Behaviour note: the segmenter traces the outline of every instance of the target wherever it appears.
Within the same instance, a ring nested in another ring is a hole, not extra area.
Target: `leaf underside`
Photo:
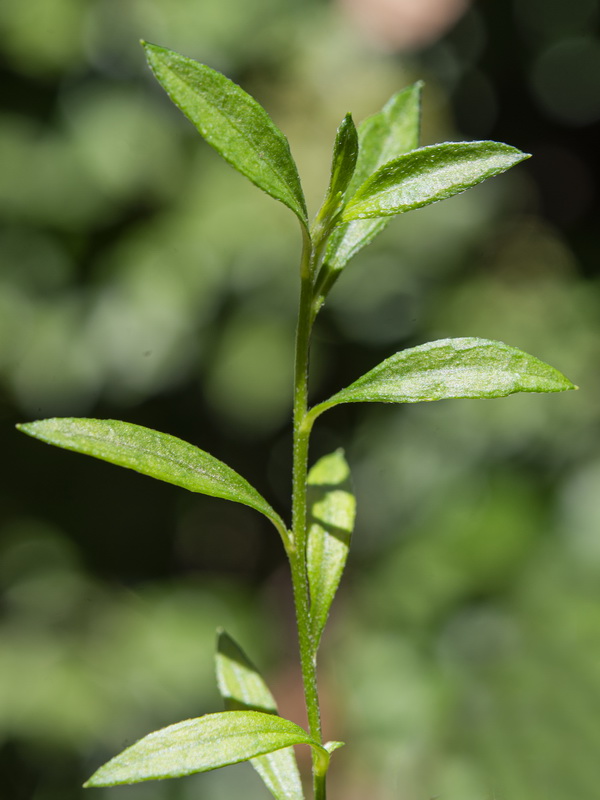
[[[18,425],[21,431],[44,442],[70,450],[89,455],[195,492],[229,500],[247,505],[264,514],[281,530],[286,526],[263,497],[239,474],[222,462],[191,444],[173,436],[134,424],[115,420],[103,420],[83,418],[54,418]]]
[[[307,744],[327,755],[323,748],[310,738],[304,730],[290,721],[274,715],[255,711],[225,711],[180,722],[149,734],[100,767],[83,786],[96,787],[135,783],[154,779],[173,778],[211,770],[240,762],[293,745]]]
[[[291,154],[287,139],[258,102],[236,84],[214,69],[159,46],[142,41],[151,70],[171,99],[192,123],[203,137],[224,159],[261,189],[290,208],[306,228],[307,211],[296,165]]]
[[[264,680],[254,665],[235,641],[225,631],[220,631],[218,635],[216,662],[217,682],[227,710],[255,710],[273,714],[277,713],[276,703]],[[303,800],[302,786],[293,748],[286,748],[249,760],[275,799],[277,800]]]
[[[478,338],[457,338],[439,340],[399,352],[314,409],[317,414],[339,403],[356,402],[384,402],[409,403],[459,398],[496,398],[519,392],[558,392],[577,388],[562,373],[533,356],[500,342]]]
[[[330,608],[339,585],[347,557],[354,524],[356,502],[351,488],[350,471],[341,449],[320,459],[311,469],[308,475],[307,501],[309,514],[309,527],[307,549],[307,565],[311,603],[310,609],[313,638],[318,643],[326,623]]]

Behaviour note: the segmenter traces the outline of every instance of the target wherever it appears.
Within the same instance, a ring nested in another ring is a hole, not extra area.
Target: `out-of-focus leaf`
[[[311,604],[311,620],[313,636],[318,643],[322,634],[334,596],[337,590],[346,561],[355,517],[355,499],[350,487],[350,470],[341,449],[320,459],[311,469],[308,476],[308,490],[309,528],[307,548],[307,562]]]
[[[346,388],[312,410],[315,416],[335,405],[348,402],[388,402],[407,403],[458,398],[496,398],[519,392],[556,392],[578,388],[557,370],[533,356],[500,342],[477,338],[456,338],[439,340],[401,351],[383,362]]]
[[[277,715],[276,703],[264,680],[256,668],[237,644],[226,632],[220,630],[218,637],[216,659],[216,669],[218,686],[227,710],[256,710]],[[287,748],[254,758],[250,762],[276,800],[303,800],[302,786],[293,748]]]
[[[488,141],[476,142],[449,142],[421,148],[405,154],[386,164],[365,181],[348,202],[342,214],[342,221],[383,217],[403,213],[458,194],[490,177],[500,174],[530,156],[506,144]]]
[[[308,744],[320,752],[323,758],[329,759],[328,753],[301,728],[293,722],[272,714],[253,711],[227,711],[207,715],[175,724],[149,734],[99,768],[83,786],[88,787],[97,787],[140,782],[148,780],[178,777],[211,770],[240,762],[293,745]]]
[[[358,138],[356,129],[351,115],[347,114],[338,128],[334,145],[329,186],[322,208],[317,218],[326,226],[331,220],[341,206],[345,192],[352,178],[357,161],[358,151]]]
[[[215,149],[236,169],[264,191],[290,208],[306,228],[307,224],[306,206],[296,166],[287,139],[256,100],[234,83],[216,70],[164,48],[142,41],[151,70],[171,99],[189,119],[209,144]]]
[[[381,111],[364,120],[358,128],[359,153],[353,177],[346,194],[349,198],[380,167],[395,158],[418,147],[420,124],[420,101],[422,84],[418,82],[393,96],[386,104]],[[384,218],[373,220],[356,220],[345,224],[333,231],[328,243],[325,260],[329,269],[336,271],[342,269],[349,259],[373,239],[387,224],[388,220]]]
[[[188,490],[245,504],[261,512],[273,522],[280,532],[285,531],[285,524],[263,497],[243,478],[227,465],[193,445],[171,435],[122,421],[79,418],[54,418],[18,425],[19,429],[29,435],[50,444],[92,456],[184,488]]]

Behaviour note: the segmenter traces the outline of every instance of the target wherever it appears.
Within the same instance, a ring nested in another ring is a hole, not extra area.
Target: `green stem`
[[[326,800],[326,774],[315,774],[313,784],[314,790],[314,800]]]
[[[316,643],[312,634],[310,612],[310,599],[307,568],[307,504],[306,500],[309,438],[312,425],[308,417],[308,372],[310,337],[313,318],[312,308],[314,251],[310,239],[305,235],[301,267],[301,285],[298,320],[296,337],[293,435],[292,540],[288,551],[290,560],[299,642],[299,647],[305,699],[310,734],[317,742],[322,743],[322,737],[316,673]],[[325,800],[325,776],[320,774],[313,754],[313,779],[315,800]]]

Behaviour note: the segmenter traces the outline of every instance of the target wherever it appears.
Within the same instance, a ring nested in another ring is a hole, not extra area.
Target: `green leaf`
[[[342,220],[346,222],[358,219],[367,219],[399,214],[451,197],[481,182],[487,178],[500,174],[530,156],[510,146],[496,142],[484,141],[480,142],[449,142],[421,148],[405,154],[383,166],[362,185],[344,208]]]
[[[277,708],[275,701],[264,680],[256,668],[241,649],[227,633],[220,631],[218,635],[216,662],[217,679],[220,693],[224,700],[227,710],[254,710],[276,714]],[[293,748],[286,748],[251,759],[251,763],[276,800],[303,800],[302,786]]]
[[[275,715],[253,711],[226,711],[180,722],[149,734],[99,768],[83,786],[88,787],[98,787],[141,782],[148,780],[178,777],[211,770],[240,762],[293,745],[306,744],[311,745],[326,762],[330,755],[298,725]]]
[[[305,202],[297,170],[286,137],[275,125],[265,110],[244,90],[216,70],[164,48],[142,41],[150,67],[155,76],[172,100],[194,125],[207,142],[223,156],[234,168],[247,177],[258,187],[290,208],[306,228],[307,215]]]
[[[341,449],[320,459],[311,469],[308,476],[308,490],[309,528],[307,548],[307,563],[311,605],[311,623],[313,635],[317,644],[323,631],[333,599],[338,587],[346,561],[354,524],[356,502],[351,490],[350,471]]]
[[[92,456],[192,491],[245,504],[261,512],[271,520],[281,533],[286,531],[284,523],[263,497],[243,478],[224,463],[189,443],[170,435],[137,425],[121,421],[78,418],[55,418],[17,425],[20,431],[50,444]]]
[[[334,145],[329,187],[323,205],[316,218],[326,229],[341,206],[345,192],[352,178],[357,161],[358,151],[358,138],[356,129],[351,115],[347,114],[338,128]]]
[[[477,338],[456,338],[439,340],[401,351],[385,361],[325,402],[313,408],[311,414],[315,417],[330,407],[346,402],[385,402],[408,403],[458,398],[496,398],[519,392],[556,392],[578,388],[556,369],[528,354],[500,342]]]
[[[392,96],[381,111],[363,120],[358,127],[359,143],[359,158],[348,194],[352,194],[376,171],[383,165],[403,154],[418,147],[420,130],[420,115],[422,82],[417,82]]]
[[[393,96],[381,111],[364,120],[358,127],[359,153],[353,177],[346,193],[347,198],[351,197],[364,182],[381,166],[403,154],[418,147],[419,142],[421,95],[422,84],[418,82]],[[342,269],[351,257],[367,244],[384,228],[388,221],[386,218],[374,220],[358,220],[342,225],[333,232],[329,239],[325,260],[330,270],[336,271]]]

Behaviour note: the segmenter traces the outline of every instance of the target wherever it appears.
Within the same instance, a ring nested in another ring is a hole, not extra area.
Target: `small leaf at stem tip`
[[[296,165],[291,154],[287,139],[260,104],[239,86],[214,69],[165,48],[142,41],[150,68],[171,99],[192,123],[203,137],[224,159],[261,189],[290,208],[303,224],[307,228],[307,215],[305,202]]]
[[[345,206],[341,221],[382,217],[403,213],[448,198],[464,191],[490,177],[497,176],[530,156],[506,144],[489,141],[475,142],[448,142],[413,150],[386,164],[367,179]]]
[[[216,662],[217,679],[220,692],[225,702],[226,710],[256,710],[276,714],[277,708],[274,698],[261,675],[240,647],[226,632],[218,631]],[[290,747],[251,759],[250,762],[276,800],[303,800],[303,793],[301,781],[293,748]]]
[[[327,193],[321,209],[316,219],[326,230],[328,225],[341,206],[344,194],[353,175],[358,155],[358,138],[356,129],[351,115],[347,114],[338,128],[334,145],[330,181]]]
[[[417,148],[419,144],[420,128],[422,81],[412,85],[393,95],[381,111],[363,120],[358,127],[360,152],[357,165],[349,191],[354,192],[373,174],[383,165],[404,154]]]
[[[225,711],[180,722],[149,734],[100,767],[84,785],[84,787],[100,787],[136,783],[149,780],[179,777],[215,769],[237,763],[287,747],[300,744],[308,744],[322,757],[328,758],[328,752],[295,723],[275,715],[253,711]]]
[[[285,530],[285,524],[263,497],[239,474],[222,462],[191,444],[173,436],[134,424],[115,420],[104,420],[85,418],[54,418],[17,425],[19,430],[46,443],[91,456],[134,470],[142,474],[176,485],[191,491],[245,504],[262,513],[273,522],[282,535]]]
[[[337,741],[328,741],[323,745],[329,754],[333,753],[336,750],[341,748],[345,746],[345,742]]]
[[[473,398],[496,398],[519,392],[557,392],[578,388],[559,371],[529,354],[500,342],[477,338],[456,338],[439,340],[401,351],[383,362],[349,386],[312,410],[315,417],[327,409],[341,403],[352,402],[385,402],[408,403],[446,399]]]
[[[309,527],[307,546],[307,565],[311,603],[310,609],[312,633],[317,645],[321,636],[346,563],[355,517],[356,501],[351,489],[350,471],[342,450],[338,450],[322,458],[312,467],[308,475],[307,501],[309,513],[308,523]]]
[[[355,170],[346,194],[346,199],[350,198],[357,190],[379,167],[405,153],[418,147],[419,143],[421,98],[422,83],[418,82],[395,94],[386,104],[381,111],[362,121],[358,127],[359,151]],[[330,270],[336,272],[342,269],[349,259],[373,239],[386,226],[389,218],[370,220],[356,220],[342,225],[335,229],[329,239],[325,259],[326,264]]]

